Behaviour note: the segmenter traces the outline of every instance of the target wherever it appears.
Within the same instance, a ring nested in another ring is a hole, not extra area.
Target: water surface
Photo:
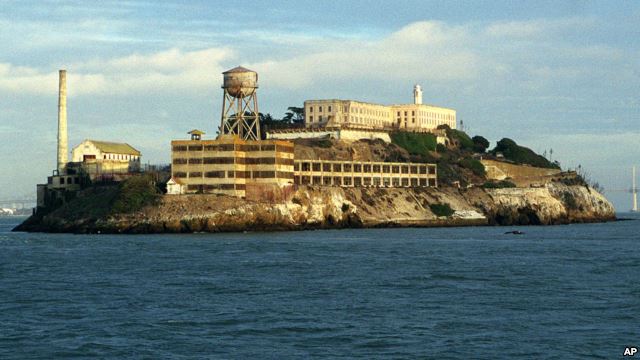
[[[309,357],[348,358],[530,358],[620,358],[625,346],[640,345],[640,252],[640,221],[544,227],[493,227],[347,230],[232,234],[150,235],[83,235],[10,233],[18,218],[1,218],[0,229],[0,359],[88,357],[103,358],[302,358]],[[503,234],[515,228],[526,233],[520,236]]]

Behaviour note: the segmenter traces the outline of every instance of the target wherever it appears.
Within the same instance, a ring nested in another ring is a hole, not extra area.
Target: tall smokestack
[[[63,173],[68,161],[68,146],[67,123],[67,110],[66,106],[67,100],[66,95],[67,91],[66,86],[66,70],[59,70],[59,90],[58,113],[58,137],[57,160],[57,169],[59,174]]]

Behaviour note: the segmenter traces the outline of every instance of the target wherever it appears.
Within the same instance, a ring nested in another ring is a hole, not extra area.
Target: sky
[[[169,164],[171,139],[185,139],[189,130],[199,127],[213,137],[220,122],[222,98],[222,71],[241,65],[259,72],[259,111],[281,117],[289,106],[301,106],[306,99],[339,98],[387,104],[412,102],[413,84],[422,85],[424,103],[454,108],[469,134],[485,136],[493,145],[505,136],[540,153],[553,149],[552,160],[558,160],[565,169],[581,166],[590,178],[605,186],[605,194],[621,212],[631,208],[630,194],[619,191],[631,188],[631,167],[640,163],[640,2],[636,1],[319,1],[244,1],[239,3],[216,1],[0,1],[0,155],[0,199],[34,197],[36,184],[45,182],[56,165],[58,69],[68,70],[68,119],[70,148],[87,139],[127,142],[141,151],[144,163]]]

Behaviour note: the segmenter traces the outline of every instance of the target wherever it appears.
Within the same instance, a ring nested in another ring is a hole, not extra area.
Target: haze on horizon
[[[144,163],[169,163],[169,140],[186,138],[186,131],[199,127],[213,137],[221,119],[221,72],[241,64],[260,73],[259,110],[280,118],[289,106],[301,106],[305,99],[340,98],[387,104],[411,102],[413,84],[422,84],[424,102],[455,108],[469,135],[483,135],[493,143],[506,136],[541,153],[553,148],[553,160],[559,160],[564,168],[574,168],[579,164],[607,189],[630,188],[632,164],[639,164],[640,72],[640,2],[581,1],[516,3],[508,1],[405,1],[397,3],[381,1],[318,2],[308,1],[269,3],[249,1],[239,7],[226,3],[166,1],[41,2],[0,0],[0,151],[4,156],[1,165],[0,199],[35,195],[35,184],[44,182],[56,164],[57,70],[68,69],[68,115],[70,148],[87,138],[126,142],[141,150]],[[630,197],[627,193],[605,192],[620,212],[630,209]]]

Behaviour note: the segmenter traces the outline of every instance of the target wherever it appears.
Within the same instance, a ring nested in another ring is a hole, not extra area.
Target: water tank
[[[223,84],[222,88],[226,90],[230,95],[236,98],[240,98],[252,95],[258,87],[258,76],[256,72],[239,66],[230,70],[223,72]]]

